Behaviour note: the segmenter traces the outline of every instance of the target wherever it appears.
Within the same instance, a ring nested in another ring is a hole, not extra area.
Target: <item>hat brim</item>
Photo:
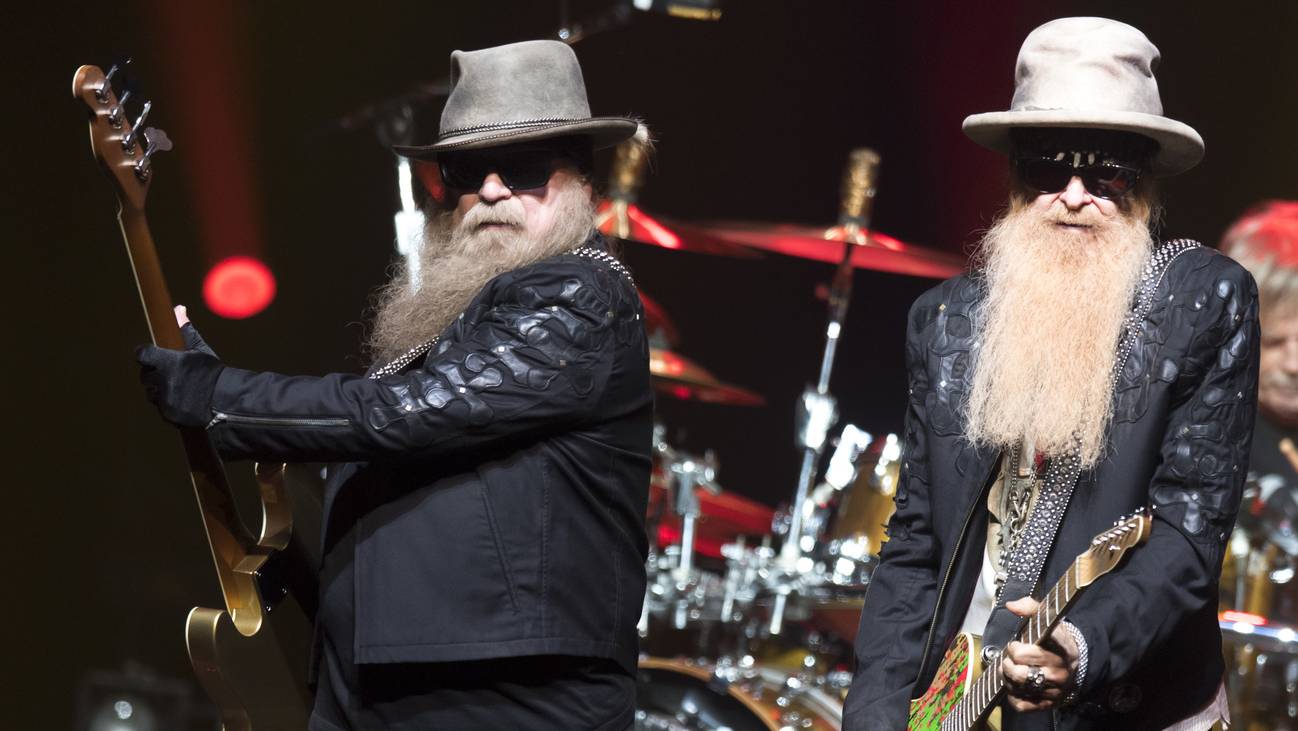
[[[444,152],[484,149],[525,142],[538,141],[560,137],[581,136],[590,138],[595,149],[610,147],[630,138],[636,133],[638,122],[632,119],[619,117],[596,117],[564,122],[551,122],[511,127],[506,129],[494,128],[450,136],[431,145],[421,146],[394,145],[392,149],[399,155],[416,159],[431,159]]]
[[[1185,172],[1199,163],[1204,155],[1204,143],[1199,134],[1190,126],[1169,118],[1140,112],[1055,110],[993,112],[971,115],[964,120],[962,127],[967,136],[980,145],[1009,155],[1014,150],[1009,130],[1016,128],[1068,128],[1105,129],[1137,133],[1158,142],[1159,149],[1151,162],[1151,173],[1157,176],[1168,176]]]

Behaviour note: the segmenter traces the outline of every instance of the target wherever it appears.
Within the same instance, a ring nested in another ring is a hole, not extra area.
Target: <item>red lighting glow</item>
[[[223,260],[213,267],[206,275],[203,286],[203,295],[208,308],[217,315],[231,319],[243,319],[256,315],[265,309],[275,297],[276,282],[270,270],[260,260],[246,256],[234,256]]]
[[[679,237],[632,204],[628,206],[627,214],[629,219],[643,230],[651,241],[662,247],[672,249],[678,249],[682,246]]]
[[[1257,626],[1263,626],[1268,623],[1267,619],[1260,615],[1232,610],[1228,610],[1220,613],[1220,619],[1227,622],[1244,623]]]

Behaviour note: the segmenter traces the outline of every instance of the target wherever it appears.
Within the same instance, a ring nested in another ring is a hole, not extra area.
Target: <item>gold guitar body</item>
[[[208,696],[219,709],[224,731],[301,731],[305,729],[312,700],[306,685],[304,658],[310,647],[311,626],[292,597],[285,597],[275,613],[302,619],[266,623],[253,637],[245,637],[235,628],[226,611],[195,607],[186,619],[186,645],[195,675]]]
[[[273,585],[263,588],[258,579],[276,552],[287,548],[293,526],[292,499],[285,485],[285,465],[256,465],[256,476],[261,499],[263,528],[256,544],[267,553],[248,557],[234,571],[247,574],[263,610],[260,623],[250,635],[243,634],[227,611],[201,607],[192,608],[185,622],[186,648],[196,677],[220,713],[224,731],[299,731],[305,729],[313,700],[306,682],[306,668],[312,640],[312,623],[293,594]]]

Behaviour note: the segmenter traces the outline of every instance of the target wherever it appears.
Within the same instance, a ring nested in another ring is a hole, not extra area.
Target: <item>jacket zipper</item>
[[[352,421],[348,418],[315,418],[307,417],[301,418],[250,416],[224,413],[216,410],[213,417],[206,427],[209,429],[221,423],[242,424],[261,426],[308,427],[349,427]]]
[[[956,546],[940,587],[932,617],[927,638],[923,648],[923,656],[919,671],[916,676],[914,683],[918,683],[923,675],[927,665],[927,660],[936,627],[936,619],[941,607],[941,603],[956,562],[959,557],[963,544],[964,537],[973,514],[982,498],[983,490],[980,490],[969,508],[960,533],[958,537]],[[985,477],[982,484],[985,490],[987,481]]]

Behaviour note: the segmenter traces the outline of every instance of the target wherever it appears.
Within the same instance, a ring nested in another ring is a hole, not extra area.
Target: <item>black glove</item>
[[[187,350],[180,351],[161,348],[151,345],[141,345],[136,350],[136,357],[141,366],[140,379],[145,388],[146,398],[156,406],[164,419],[178,426],[201,427],[207,425],[212,417],[211,400],[220,374],[225,366],[202,338],[192,324],[185,324],[181,330]]]

